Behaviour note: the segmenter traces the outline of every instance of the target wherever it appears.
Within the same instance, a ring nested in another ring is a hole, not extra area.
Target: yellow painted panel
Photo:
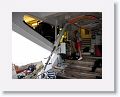
[[[63,40],[64,38],[66,42],[68,38],[68,32],[64,32],[64,33],[61,38],[60,40],[60,44],[61,43],[65,42]]]
[[[88,33],[87,30],[83,29],[81,29],[81,38],[91,38],[91,35],[90,30]]]

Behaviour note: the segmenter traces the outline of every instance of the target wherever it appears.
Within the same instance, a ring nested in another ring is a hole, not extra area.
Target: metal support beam
[[[56,19],[55,30],[55,41],[57,37],[57,31],[58,21]]]

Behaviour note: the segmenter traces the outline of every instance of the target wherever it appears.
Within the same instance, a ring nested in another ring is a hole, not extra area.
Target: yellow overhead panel
[[[33,21],[29,21],[27,24],[32,27],[34,28],[39,24],[37,22],[39,21],[34,20]]]
[[[34,20],[39,21],[41,21],[39,19],[33,16],[29,15],[24,15],[23,19],[26,23]]]
[[[38,23],[42,22],[42,21],[35,17],[30,15],[24,15],[23,18],[24,22],[25,22],[30,26],[34,28],[38,25]]]
[[[35,27],[39,24],[36,23],[32,23],[32,27]]]
[[[28,24],[38,23],[37,22],[37,20],[31,20],[33,21],[29,21]]]

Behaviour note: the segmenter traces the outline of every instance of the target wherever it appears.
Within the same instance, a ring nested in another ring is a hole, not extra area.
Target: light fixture
[[[62,29],[63,28],[58,29],[61,31]]]

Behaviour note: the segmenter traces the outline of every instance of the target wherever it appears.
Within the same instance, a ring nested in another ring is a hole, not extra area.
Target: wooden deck
[[[76,60],[64,60],[66,61],[62,64],[66,67],[63,68],[59,67],[57,69],[57,66],[55,67],[52,68],[57,71],[57,78],[64,79],[101,79],[102,77],[102,68],[97,68],[95,72],[91,72],[92,68],[92,66],[93,66],[96,59],[99,59],[95,57],[88,57],[84,58],[84,59],[80,61]]]

